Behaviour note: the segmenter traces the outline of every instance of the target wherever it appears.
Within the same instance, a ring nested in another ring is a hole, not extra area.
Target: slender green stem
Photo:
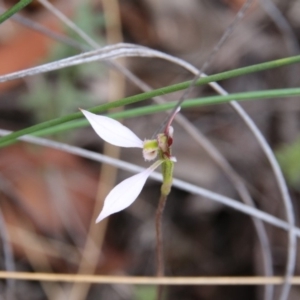
[[[200,98],[190,99],[186,100],[182,104],[182,108],[189,108],[201,106],[212,105],[227,103],[234,100],[241,102],[242,101],[257,100],[274,98],[285,97],[295,97],[300,95],[300,88],[291,88],[287,89],[281,89],[258,91],[240,93],[225,95],[219,95]],[[172,109],[176,105],[177,101],[162,104],[152,105],[142,107],[128,110],[121,112],[109,114],[110,117],[118,119],[119,118],[129,118],[151,114],[168,110]]]
[[[9,9],[0,15],[0,24],[7,20],[8,19],[13,15],[18,12],[26,6],[32,2],[32,0],[20,0],[19,2]]]
[[[77,128],[83,127],[88,125],[87,120],[75,120],[82,117],[82,115],[79,111],[78,113],[66,116],[66,117],[56,119],[29,127],[11,134],[4,137],[0,138],[0,147],[6,146],[12,143],[19,137],[26,134],[33,134],[38,136],[42,136]],[[221,95],[186,100],[182,105],[183,108],[191,108],[196,106],[200,106],[217,104],[226,103],[233,100],[241,101],[270,98],[300,96],[300,88],[294,88],[292,89],[284,89],[260,91],[241,93],[227,95],[225,96]],[[176,101],[157,105],[152,105],[134,109],[127,110],[122,112],[112,113],[107,116],[114,118],[129,118],[151,114],[171,109],[176,105]],[[105,112],[110,104],[105,104],[103,105],[92,109],[89,111],[98,112]],[[117,107],[122,100],[114,102]]]
[[[235,94],[231,94],[227,96],[216,96],[206,97],[194,99],[190,99],[185,101],[182,106],[184,108],[190,108],[198,106],[215,104],[219,104],[226,103],[232,100],[243,101],[254,100],[258,100],[266,98],[286,97],[299,96],[300,94],[300,89],[283,89],[281,90],[272,90],[251,92]],[[151,105],[119,112],[113,113],[108,114],[109,117],[117,119],[122,118],[130,118],[152,114],[159,112],[165,111],[171,109],[175,106],[176,102],[169,102],[163,104]],[[87,120],[83,119],[84,120],[75,120],[41,130],[33,133],[38,136],[45,136],[73,129],[75,129],[87,126],[89,124]]]
[[[291,64],[300,62],[300,55],[297,56],[281,59],[256,65],[247,67],[225,72],[222,73],[201,78],[197,81],[197,85],[202,85],[210,82],[217,81],[251,73]],[[181,90],[189,87],[191,81],[185,82],[165,87],[126,98],[92,108],[90,111],[96,113],[100,113],[116,107],[123,106],[147,99]],[[35,125],[13,133],[4,137],[0,138],[0,147],[11,143],[10,142],[25,134],[32,134],[38,131],[45,129],[71,121],[82,118],[81,112],[79,112],[55,119]],[[283,90],[276,90],[281,93],[280,97],[285,96],[292,96],[296,94],[298,89],[287,89]],[[221,103],[223,102],[212,97],[210,101],[202,104],[212,104]],[[235,99],[232,95],[222,96],[225,102]],[[276,97],[275,92],[269,91],[265,91],[265,93],[270,92],[269,96],[261,96],[264,97]],[[182,106],[187,107],[187,101],[185,101]],[[245,98],[236,99],[236,100],[243,100],[248,96],[244,96]],[[231,97],[231,99],[229,100],[225,97]],[[255,98],[247,97],[251,100]],[[191,103],[189,107],[194,106]],[[195,103],[195,105],[200,105]]]

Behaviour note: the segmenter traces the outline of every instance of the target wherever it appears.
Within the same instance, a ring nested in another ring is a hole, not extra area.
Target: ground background
[[[17,271],[77,273],[92,216],[96,197],[102,178],[99,174],[100,165],[67,154],[21,143],[0,150],[0,203],[10,237]],[[173,188],[164,214],[166,274],[174,276],[241,276],[262,274],[259,244],[250,218],[230,209]],[[125,0],[119,2],[122,41],[148,46],[182,58],[200,68],[244,1],[233,0],[193,1],[177,1]],[[113,81],[113,76],[102,64],[92,64],[0,85],[0,128],[16,130],[33,124],[76,111],[79,107],[88,108],[106,101],[112,91],[121,92],[121,97],[142,92],[138,88],[119,79]],[[155,271],[155,244],[154,215],[159,193],[159,184],[149,180],[137,202],[127,210],[112,216],[106,228],[105,223],[98,225],[92,236],[105,237],[87,258],[95,256],[85,267],[98,274],[153,275]],[[227,104],[182,111],[184,115],[209,138],[246,182],[253,198],[259,208],[281,218],[285,217],[278,190],[268,163],[254,138],[239,118]],[[214,58],[206,73],[211,74],[297,54],[300,37],[300,2],[292,1],[275,1],[292,28],[296,39],[291,41],[256,2],[242,23],[237,27],[229,40]],[[295,215],[299,215],[300,182],[298,152],[300,121],[300,101],[295,98],[247,102],[242,105],[254,120],[281,159],[295,207]],[[49,38],[9,21],[0,27],[0,73],[4,74],[74,54],[79,51],[53,41]],[[174,176],[238,200],[236,192],[226,177],[202,149],[179,127],[179,126],[175,125],[174,153],[178,160]],[[231,93],[246,91],[299,86],[299,66],[295,65],[227,80],[220,84]],[[97,1],[66,2],[57,0],[52,3],[103,45],[107,42],[107,13]],[[178,67],[157,59],[134,59],[126,59],[127,67],[154,88],[158,88],[192,78],[187,72]],[[262,299],[262,289],[254,287],[179,286],[167,289],[166,299],[232,299]],[[152,299],[153,288],[93,285],[82,296],[78,293],[72,299]],[[26,281],[15,284],[12,299],[65,299],[72,289],[72,285],[30,283]],[[51,138],[96,151],[103,151],[103,142],[88,128],[60,134]],[[267,226],[274,262],[274,274],[283,275],[286,259],[287,233]],[[39,4],[35,3],[24,10],[23,15],[68,36],[76,37]],[[150,137],[164,118],[164,113],[150,117],[144,117],[127,120],[125,124],[142,137]],[[120,154],[124,160],[145,165],[138,151],[125,150]],[[191,98],[215,93],[209,87],[193,89]],[[299,298],[299,289],[293,287],[290,300]],[[6,297],[7,285],[3,280],[1,284],[2,297]],[[118,172],[117,182],[130,175],[125,172]],[[170,100],[179,99],[181,92],[165,97]],[[295,271],[299,274],[299,258]],[[5,1],[7,6],[15,1]]]

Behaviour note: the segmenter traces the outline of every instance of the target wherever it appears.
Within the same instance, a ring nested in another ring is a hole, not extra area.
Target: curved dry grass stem
[[[260,0],[261,5],[276,25],[281,32],[285,42],[288,51],[290,55],[295,55],[299,53],[300,49],[299,44],[297,38],[288,22],[284,16],[274,3],[270,0]],[[296,238],[289,232],[288,255],[288,261],[286,267],[286,280],[282,288],[281,293],[279,299],[284,300],[288,299],[290,289],[290,285],[289,281],[293,274],[296,262],[296,256],[297,248]],[[281,188],[281,193],[283,198],[286,203],[287,201],[286,207],[289,207],[289,210],[294,210],[290,202],[287,190]],[[277,165],[276,161],[273,168],[275,173],[277,173],[277,180],[284,183],[284,179],[279,168],[279,171]],[[297,75],[297,70],[293,69],[295,70],[289,75],[291,84],[296,83],[295,78]],[[291,211],[287,211],[287,217],[291,222],[295,222],[293,214]],[[295,253],[293,258],[293,252]]]
[[[125,57],[155,57],[161,52],[154,53],[157,52],[148,48],[131,44],[125,43],[120,43],[114,45],[106,46],[102,48],[86,52],[60,60],[24,70],[15,72],[8,74],[0,76],[0,82],[4,82],[9,81],[48,72],[61,69],[68,67],[90,62],[115,59]]]

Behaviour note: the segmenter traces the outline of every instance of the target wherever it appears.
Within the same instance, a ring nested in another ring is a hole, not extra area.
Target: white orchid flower
[[[153,160],[159,152],[161,158],[153,164],[147,169],[123,181],[112,189],[105,199],[103,208],[95,223],[101,222],[105,218],[114,213],[121,211],[131,205],[137,198],[151,173],[161,164],[170,165],[172,170],[172,166],[176,159],[177,158],[171,156],[170,147],[172,143],[172,136],[167,134],[159,134],[156,139],[143,141],[138,137],[128,128],[117,121],[108,117],[97,115],[87,111],[81,110],[95,131],[102,139],[111,144],[116,146],[125,147],[142,148],[145,160]],[[169,191],[172,180],[170,171],[171,176],[167,175],[168,187]],[[168,124],[168,132],[173,133],[172,129]],[[163,175],[164,179],[167,177]]]

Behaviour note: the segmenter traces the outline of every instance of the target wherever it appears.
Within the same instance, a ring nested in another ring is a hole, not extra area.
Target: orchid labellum
[[[103,208],[98,217],[96,223],[101,221],[108,216],[124,209],[131,205],[139,195],[146,181],[152,172],[160,165],[162,166],[163,183],[161,189],[162,194],[168,195],[170,191],[172,183],[172,177],[174,162],[176,162],[175,157],[171,156],[171,146],[173,142],[173,129],[170,125],[171,122],[169,122],[164,132],[157,135],[156,139],[143,141],[134,133],[128,128],[117,121],[108,117],[94,114],[85,110],[81,110],[97,134],[105,141],[116,146],[129,148],[130,147],[142,149],[143,156],[146,161],[154,160],[159,155],[159,159],[147,169],[138,174],[128,178],[120,183],[112,189],[105,199]],[[178,109],[176,113],[180,110]]]

